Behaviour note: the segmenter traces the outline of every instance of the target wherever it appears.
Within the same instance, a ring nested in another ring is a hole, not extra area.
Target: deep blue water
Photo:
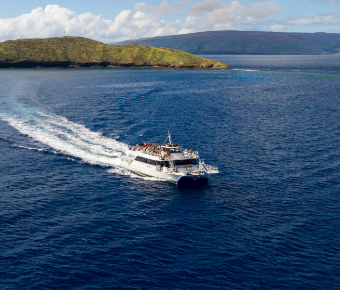
[[[340,56],[213,56],[239,71],[122,69],[5,69],[0,71],[0,289],[340,289],[340,181]],[[120,157],[126,145],[147,141],[164,143],[169,128],[174,140],[186,148],[198,150],[207,163],[218,166],[221,173],[211,178],[208,185],[196,187],[182,187],[148,178],[140,178],[119,168]]]

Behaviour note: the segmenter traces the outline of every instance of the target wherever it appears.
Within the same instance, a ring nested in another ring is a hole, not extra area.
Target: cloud
[[[248,18],[255,19],[261,19],[265,18],[271,14],[280,13],[280,10],[278,6],[277,6],[272,2],[260,2],[256,3],[253,3],[249,5],[250,7],[246,9],[245,13],[244,11],[244,16]]]
[[[222,7],[209,12],[207,17],[202,20],[204,24],[209,26],[222,23],[228,23],[228,24],[236,22],[240,19],[242,13],[246,8],[246,6],[240,4],[240,2],[236,1],[232,1],[229,8],[227,5],[222,5]]]
[[[224,7],[221,0],[205,0],[207,1],[199,2],[194,4],[189,12],[189,16],[201,16],[206,13],[209,12],[211,12],[215,10],[221,9]]]
[[[47,5],[45,9],[40,7],[35,9],[30,13],[19,16],[15,18],[0,19],[0,41],[11,39],[30,38],[41,38],[61,36],[65,30],[67,35],[87,37],[104,42],[109,43],[130,39],[198,32],[202,31],[231,29],[238,30],[267,30],[278,31],[287,30],[293,27],[307,27],[330,26],[340,24],[340,12],[333,12],[328,14],[308,17],[297,16],[286,20],[279,20],[267,19],[272,15],[280,12],[280,8],[271,1],[253,2],[249,4],[243,4],[239,1],[231,1],[228,5],[219,0],[207,0],[193,4],[185,20],[162,20],[159,15],[166,13],[175,13],[188,4],[189,0],[169,4],[164,0],[157,8],[144,3],[136,3],[136,13],[129,10],[123,10],[111,21],[89,12],[78,15],[73,11],[56,5]]]
[[[145,3],[137,3],[135,6],[135,10],[142,11],[140,12],[145,12],[150,11],[155,9],[155,7],[153,6],[151,6]]]
[[[163,1],[160,5],[158,11],[156,12],[160,15],[164,13],[173,13],[178,11],[182,9],[183,6],[191,4],[189,0],[183,0],[185,1],[176,2],[172,4],[169,5],[167,2],[168,1]]]
[[[340,24],[340,13],[338,12],[333,12],[331,13],[317,16],[309,17],[301,17],[297,16],[285,21],[286,24],[299,26],[324,25],[326,26]]]
[[[221,0],[205,0],[207,1],[199,2],[194,4],[189,12],[189,16],[203,17],[206,13],[208,15],[202,19],[203,23],[208,26],[212,26],[216,25],[220,27],[224,27],[228,28],[235,24],[243,22],[251,22],[255,20],[263,19],[272,14],[281,12],[280,11],[279,7],[275,5],[272,1],[268,2],[259,2],[251,3],[247,6],[242,4],[238,1],[231,1],[229,7],[227,4],[223,4]]]
[[[157,16],[161,16],[162,14],[173,13],[177,12],[183,8],[183,6],[191,4],[189,0],[184,0],[182,1],[181,1],[170,4],[169,5],[167,1],[162,1],[159,7],[151,6],[145,3],[138,3],[135,5],[135,9],[139,11],[144,12],[155,10],[156,10],[155,14],[153,15]]]
[[[28,38],[41,38],[62,36],[64,30],[69,35],[86,37],[106,42],[112,42],[134,38],[149,37],[161,35],[176,34],[183,29],[188,29],[186,24],[179,21],[166,21],[158,19],[156,16],[143,13],[139,11],[135,13],[129,10],[123,10],[116,16],[114,20],[108,20],[102,19],[100,15],[95,15],[89,12],[78,15],[74,12],[66,8],[61,7],[58,5],[47,5],[45,9],[40,8],[34,9],[30,14],[25,14],[15,18],[0,19],[0,41],[11,39]]]
[[[320,0],[319,2],[323,4],[335,4],[340,3],[340,1],[338,0]]]

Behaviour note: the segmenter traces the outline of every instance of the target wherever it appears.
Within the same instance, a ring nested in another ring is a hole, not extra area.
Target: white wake
[[[14,84],[11,76],[6,79],[6,75],[0,84],[0,119],[7,122],[21,133],[46,146],[41,146],[47,148],[34,148],[31,143],[16,145],[25,149],[30,150],[59,153],[66,155],[69,160],[76,161],[77,158],[89,164],[104,166],[111,173],[146,179],[153,179],[148,177],[142,177],[128,171],[121,167],[122,162],[122,158],[128,148],[127,144],[118,141],[104,136],[99,132],[92,131],[84,125],[73,122],[62,116],[59,116],[48,110],[40,109],[40,103],[36,96],[29,80],[24,79]],[[30,105],[20,100],[23,93],[30,102],[39,106]],[[28,85],[28,90],[25,89]]]
[[[97,164],[107,166],[116,166],[120,164],[121,159],[119,158],[127,148],[127,144],[105,137],[101,133],[91,131],[83,125],[72,122],[64,117],[53,115],[45,114],[36,110],[33,114],[24,114],[24,116],[0,113],[0,118],[6,121],[20,132],[27,135],[33,139],[49,146],[58,152],[75,157],[77,157],[90,164]]]
[[[14,103],[12,99],[11,102],[6,102],[6,108],[2,108],[0,112],[0,118],[8,123],[22,133],[35,140],[52,148],[55,153],[62,153],[71,157],[79,158],[86,163],[108,167],[108,172],[123,175],[128,175],[132,177],[138,177],[149,180],[153,178],[139,176],[120,167],[122,161],[121,157],[125,155],[128,145],[113,139],[105,137],[99,132],[94,132],[82,125],[69,121],[67,118],[50,113],[45,113],[29,106],[17,100]],[[18,147],[24,148],[30,150],[46,151],[49,149],[34,148],[31,146],[24,146],[18,145]]]

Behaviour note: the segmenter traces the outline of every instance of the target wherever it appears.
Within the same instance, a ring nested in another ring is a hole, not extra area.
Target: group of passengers
[[[147,143],[143,144],[138,144],[135,146],[129,146],[129,150],[136,151],[141,151],[141,153],[147,154],[151,156],[155,156],[158,157],[163,160],[167,159],[170,157],[170,153],[163,150],[163,149],[160,144],[156,144]],[[198,155],[198,153],[191,150],[183,149],[183,152],[184,156],[195,157],[195,155]]]
[[[141,151],[141,153],[147,154],[151,156],[155,156],[160,158],[161,159],[165,159],[165,158],[170,156],[168,152],[163,151],[163,149],[160,144],[138,144],[135,146],[129,146],[129,150],[136,151]]]

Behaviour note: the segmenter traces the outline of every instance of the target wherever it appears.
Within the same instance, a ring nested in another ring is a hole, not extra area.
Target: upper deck
[[[135,146],[129,146],[129,150],[133,155],[151,159],[152,160],[172,160],[195,159],[199,158],[198,152],[195,152],[191,150],[182,149],[180,144],[171,143],[162,145],[149,143],[145,143],[143,144],[138,144]]]

